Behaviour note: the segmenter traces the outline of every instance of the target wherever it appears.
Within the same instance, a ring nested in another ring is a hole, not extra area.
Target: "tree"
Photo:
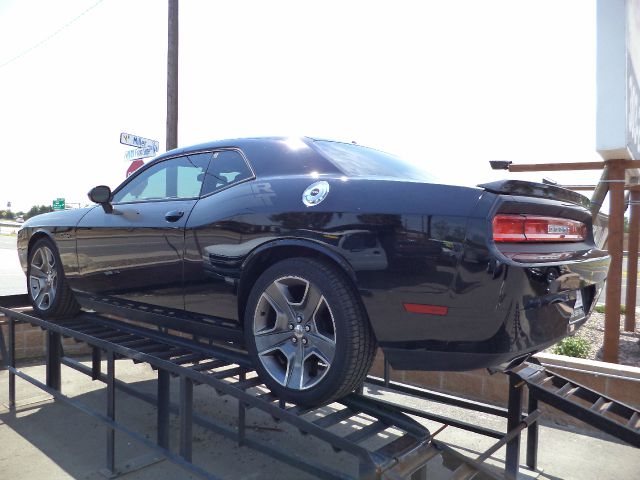
[[[41,206],[32,206],[30,210],[26,213],[24,215],[24,220],[26,220],[32,217],[43,213],[52,212],[53,210],[51,206],[43,205],[39,205]]]

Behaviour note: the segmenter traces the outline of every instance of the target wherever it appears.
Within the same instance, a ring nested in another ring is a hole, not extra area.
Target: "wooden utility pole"
[[[179,35],[178,20],[178,0],[168,0],[168,44],[167,67],[167,109],[166,132],[166,150],[177,148],[178,143],[177,139],[178,117],[178,42]]]

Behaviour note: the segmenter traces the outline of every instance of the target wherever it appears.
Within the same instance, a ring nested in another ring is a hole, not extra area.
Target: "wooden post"
[[[608,249],[611,256],[611,262],[606,284],[605,327],[603,360],[607,362],[618,363],[620,328],[620,314],[622,267],[623,236],[624,226],[624,193],[625,165],[623,160],[607,160],[609,175],[610,210],[608,244]]]
[[[636,321],[636,303],[638,260],[638,254],[640,227],[640,192],[639,187],[632,187],[630,194],[630,215],[629,236],[627,277],[626,304],[624,330],[631,332],[635,331]]]
[[[179,35],[178,20],[178,0],[168,0],[168,43],[167,66],[167,108],[166,131],[166,150],[177,148],[178,106],[178,39]]]

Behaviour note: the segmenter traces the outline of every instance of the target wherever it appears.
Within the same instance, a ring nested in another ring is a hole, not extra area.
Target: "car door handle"
[[[175,222],[182,218],[184,214],[184,211],[170,211],[165,214],[165,219],[169,222]]]

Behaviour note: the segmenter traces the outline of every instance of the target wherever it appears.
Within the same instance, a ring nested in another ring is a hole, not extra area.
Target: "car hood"
[[[48,226],[76,226],[82,217],[96,206],[92,206],[92,207],[51,212],[34,216],[28,219],[22,226],[22,228],[28,228]]]

